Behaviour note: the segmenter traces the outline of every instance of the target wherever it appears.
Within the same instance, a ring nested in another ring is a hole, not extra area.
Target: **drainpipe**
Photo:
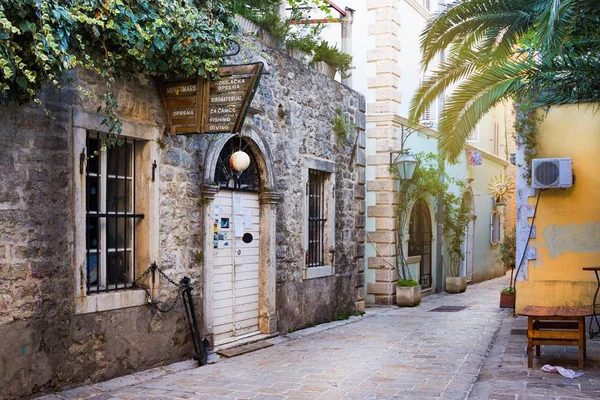
[[[356,10],[346,7],[345,10],[347,12],[345,16],[340,15],[341,17],[341,51],[347,54],[353,55],[352,48],[352,27],[354,12]],[[351,88],[352,88],[352,76],[341,79],[341,83]]]

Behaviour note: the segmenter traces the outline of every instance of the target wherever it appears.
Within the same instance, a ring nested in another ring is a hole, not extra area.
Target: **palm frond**
[[[460,84],[449,98],[442,113],[439,126],[438,147],[440,151],[449,161],[454,162],[461,153],[466,139],[469,134],[475,127],[478,121],[497,104],[507,98],[521,92],[529,83],[529,73],[534,66],[531,60],[523,59],[492,67],[474,75]]]

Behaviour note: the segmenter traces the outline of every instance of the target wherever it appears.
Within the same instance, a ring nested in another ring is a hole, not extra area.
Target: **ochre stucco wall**
[[[576,181],[573,187],[565,190],[555,189],[542,192],[535,222],[536,238],[530,240],[529,246],[536,249],[536,259],[529,261],[527,271],[528,279],[517,283],[517,311],[527,305],[588,305],[592,303],[596,282],[593,272],[583,271],[581,267],[592,266],[600,266],[600,117],[594,105],[583,104],[557,107],[551,109],[539,127],[539,135],[537,157],[572,157]],[[535,197],[529,197],[529,205],[535,205]]]

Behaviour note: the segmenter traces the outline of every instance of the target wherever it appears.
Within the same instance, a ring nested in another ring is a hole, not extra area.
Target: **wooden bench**
[[[569,345],[578,346],[579,350],[579,368],[583,370],[584,358],[587,358],[586,351],[585,317],[593,315],[593,306],[563,307],[526,306],[519,314],[528,317],[528,343],[527,347],[528,361],[528,367],[533,369],[533,347],[536,346],[536,356],[540,358],[540,345]]]

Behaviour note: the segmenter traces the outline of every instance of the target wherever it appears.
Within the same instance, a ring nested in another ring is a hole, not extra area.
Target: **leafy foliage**
[[[410,279],[406,280],[407,279],[399,279],[396,284],[397,284],[398,287],[410,287],[419,286],[420,284],[414,280]]]
[[[344,116],[341,108],[337,108],[334,115],[333,119],[331,121],[333,131],[334,131],[339,139],[342,139],[348,136],[352,135],[355,126]]]
[[[286,40],[286,48],[291,49],[297,49],[311,55],[318,46],[318,31],[313,29],[305,33],[293,32]]]
[[[456,160],[468,135],[482,116],[508,97],[519,101],[524,98],[534,98],[536,106],[600,100],[600,76],[597,72],[600,65],[600,3],[593,0],[466,0],[454,3],[429,22],[421,36],[422,66],[425,71],[440,51],[447,51],[447,58],[424,81],[412,100],[409,120],[416,122],[432,102],[449,89],[455,86],[441,114],[439,129],[440,135],[439,148],[452,161]]]
[[[322,41],[314,50],[314,55],[312,63],[323,61],[327,63],[337,70],[345,78],[351,76],[352,62],[352,56],[342,52],[334,46],[330,46],[328,42]]]
[[[246,1],[230,0],[232,3],[232,8],[235,13],[243,16],[257,24],[260,28],[269,33],[274,39],[285,42],[287,48],[296,48],[310,54],[318,44],[318,38],[323,28],[322,24],[311,25],[307,24],[304,25],[300,24],[294,27],[290,26],[290,20],[302,20],[308,18],[308,12],[315,7],[329,14],[327,3],[323,0],[292,0],[287,3],[291,10],[289,18],[283,19],[280,14],[280,9],[282,5],[282,0],[254,0]]]
[[[135,79],[144,76],[211,76],[220,61],[217,56],[226,52],[237,29],[227,2],[212,0],[201,2],[190,0],[173,1],[163,0],[117,0],[105,1],[79,0],[0,0],[0,103],[6,104],[12,101],[24,102],[32,98],[44,81],[58,86],[62,72],[78,67],[93,71],[106,82],[106,91],[101,97],[110,133],[120,133],[121,127],[116,112],[118,105],[112,91],[115,78]]]
[[[460,184],[461,189],[458,195],[447,191],[444,195],[444,204],[445,208],[444,221],[444,231],[446,250],[450,263],[446,264],[446,269],[449,275],[455,277],[460,275],[461,264],[465,256],[462,248],[468,223],[470,218],[470,204],[465,201],[464,190],[464,185]]]
[[[501,292],[503,294],[515,294],[516,292],[515,288],[513,287],[506,287],[508,288],[504,288]]]

